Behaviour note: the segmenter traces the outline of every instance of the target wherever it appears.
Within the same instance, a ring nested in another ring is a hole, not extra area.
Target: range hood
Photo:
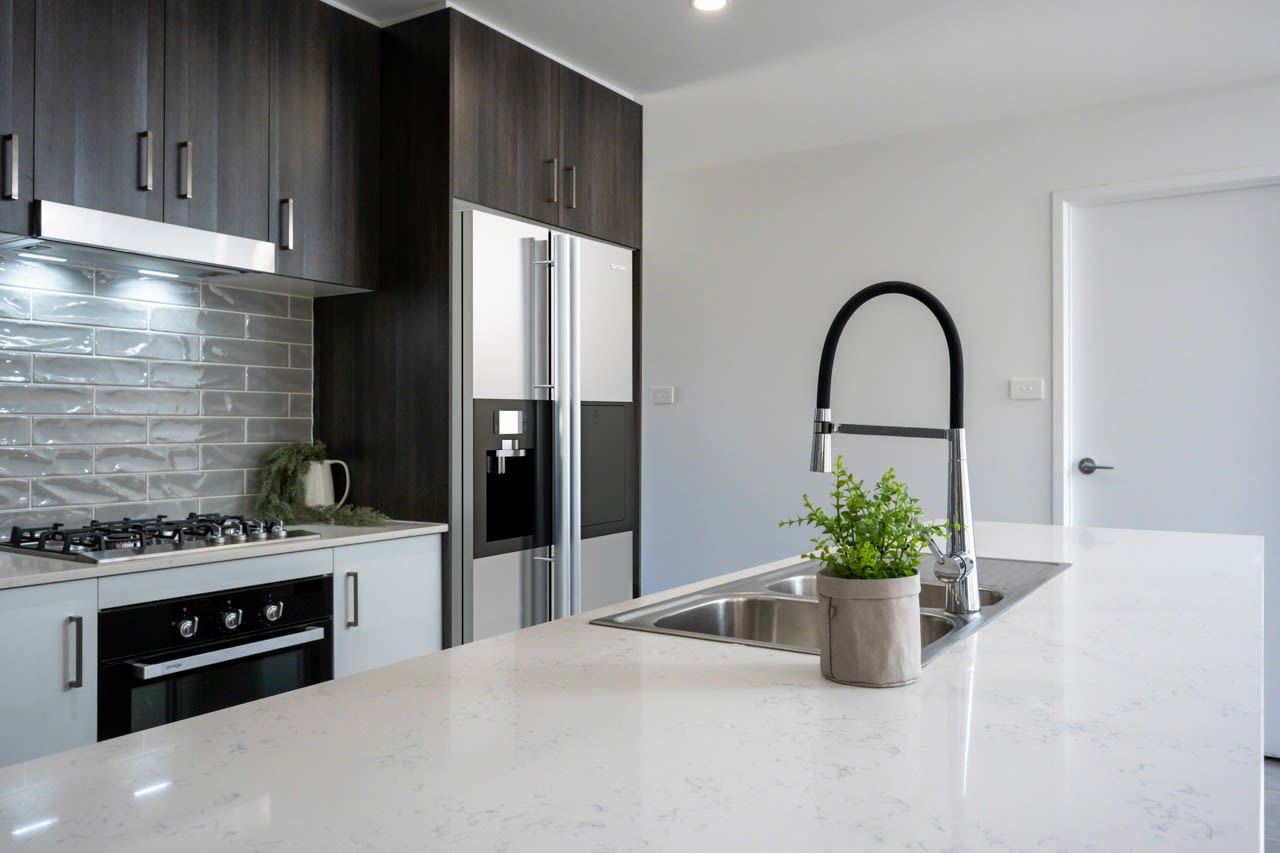
[[[309,296],[325,296],[366,292],[361,288],[277,274],[276,257],[277,249],[274,243],[42,200],[31,201],[30,233],[25,235],[0,235],[0,254],[33,260],[148,273],[202,283],[212,283]]]

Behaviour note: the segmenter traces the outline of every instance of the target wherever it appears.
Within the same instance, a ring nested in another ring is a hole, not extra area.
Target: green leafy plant
[[[837,457],[834,465],[833,512],[814,505],[807,494],[803,495],[805,514],[779,522],[779,526],[811,526],[822,534],[811,539],[815,550],[802,556],[818,561],[832,574],[847,579],[881,579],[907,577],[915,574],[929,540],[945,531],[945,525],[927,523],[922,519],[920,502],[911,497],[905,484],[898,480],[892,468],[885,472],[871,492],[845,468],[842,457]]]
[[[311,463],[325,459],[327,451],[323,441],[295,443],[279,448],[270,455],[260,477],[257,512],[264,517],[279,517],[287,523],[327,523],[352,526],[381,526],[386,524],[388,516],[373,508],[349,505],[340,506],[310,507],[305,504],[302,478]]]

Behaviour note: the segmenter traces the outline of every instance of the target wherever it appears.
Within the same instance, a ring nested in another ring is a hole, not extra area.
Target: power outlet
[[[1045,396],[1045,380],[1041,378],[1014,378],[1009,381],[1009,399],[1014,400],[1043,400]]]
[[[649,389],[651,404],[658,405],[674,405],[676,401],[676,391],[674,386],[653,386]]]

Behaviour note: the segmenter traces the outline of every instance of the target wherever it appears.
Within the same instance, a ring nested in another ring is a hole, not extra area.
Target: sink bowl
[[[812,573],[807,573],[789,576],[768,584],[768,591],[786,595],[812,598],[816,597],[816,576]],[[945,605],[945,587],[940,584],[922,581],[920,604],[922,608],[942,609]],[[1003,594],[985,587],[979,590],[980,605],[984,607],[993,605],[1002,600]]]
[[[742,578],[655,603],[595,619],[591,624],[691,638],[817,654],[819,609],[815,588],[816,563],[806,562]],[[981,612],[970,615],[947,614],[944,610],[945,588],[938,583],[922,583],[920,623],[922,646],[921,662],[926,665],[948,648],[976,631],[1002,612],[1065,570],[1068,564],[979,558],[980,577],[988,586],[980,589]]]
[[[657,628],[742,642],[817,653],[818,647],[818,604],[817,600],[761,594],[742,593],[705,600],[655,619],[652,624]],[[920,620],[922,647],[940,639],[956,627],[956,623],[941,615],[921,613]]]

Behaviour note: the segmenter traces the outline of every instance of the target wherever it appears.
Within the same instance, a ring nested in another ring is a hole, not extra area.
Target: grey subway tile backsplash
[[[201,340],[200,360],[206,362],[286,367],[289,363],[289,347],[288,343],[228,339],[206,337]]]
[[[100,329],[96,333],[96,354],[101,355],[164,360],[169,361],[191,361],[199,359],[199,338],[195,336],[172,334]]]
[[[98,448],[95,454],[95,469],[98,474],[191,471],[199,469],[199,448],[192,445],[167,445],[163,446],[118,446]]]
[[[214,390],[244,390],[245,382],[246,368],[238,365],[213,365],[198,363],[175,363],[151,362],[151,372],[150,381],[152,388],[184,388]]]
[[[59,521],[79,525],[96,518],[182,516],[189,512],[254,512],[261,464],[281,444],[312,438],[312,299],[126,274],[0,259],[0,538],[7,537],[11,525],[38,526]]]
[[[96,417],[33,417],[32,432],[33,445],[73,444],[80,445],[141,444],[147,442],[147,420],[143,417]]]
[[[29,479],[0,479],[0,510],[24,509],[29,507],[30,483]]]
[[[311,343],[312,323],[306,320],[251,315],[247,317],[246,336],[252,340],[280,341],[299,344],[307,344]]]
[[[198,415],[200,411],[199,391],[190,390],[101,388],[100,388],[95,395],[95,414],[102,414]]]
[[[284,417],[289,415],[289,396],[281,393],[235,392],[207,392],[202,393],[202,414],[209,416],[222,416],[235,415],[253,417]]]
[[[246,494],[244,472],[240,470],[182,473],[155,474],[149,477],[149,495],[152,500],[163,499],[197,498],[207,496],[234,496]]]
[[[263,467],[269,454],[282,445],[276,444],[255,443],[251,444],[201,445],[201,468],[205,470],[254,469]]]
[[[6,257],[0,259],[0,284],[34,290],[92,294],[94,289],[94,271],[82,268],[28,261],[20,258]]]
[[[30,382],[32,377],[32,356],[28,354],[10,353],[0,353],[0,384]]]
[[[249,391],[308,393],[312,392],[312,375],[311,370],[284,368],[248,367],[247,372],[247,387]]]
[[[147,500],[147,477],[139,475],[122,475],[118,476],[72,477],[47,477],[31,481],[31,496],[32,506],[38,508],[73,505],[115,503]]]
[[[290,443],[310,440],[311,434],[311,421],[301,419],[251,419],[246,420],[246,440],[250,442],[286,442]]]
[[[201,306],[201,285],[114,271],[99,270],[96,275],[94,293],[99,296],[135,300],[145,302],[192,306]]]
[[[0,416],[0,446],[30,445],[30,418],[24,417]]]
[[[289,315],[290,305],[290,297],[286,295],[234,288],[218,285],[208,285],[203,290],[203,305],[207,308],[233,311],[249,314],[261,314],[285,317]]]
[[[75,294],[36,293],[32,301],[32,319],[56,322],[71,322],[88,325],[130,329],[147,329],[148,307],[136,303]]]
[[[31,298],[29,292],[13,288],[0,288],[0,318],[11,319],[26,319],[30,318]]]
[[[290,394],[289,416],[293,418],[306,418],[308,421],[312,419],[312,409],[313,403],[311,394]]]
[[[73,356],[41,353],[34,355],[33,381],[45,383],[70,383],[94,385],[146,386],[148,381],[148,367],[146,361],[86,356]]]
[[[151,329],[155,331],[166,331],[228,337],[244,337],[246,325],[245,315],[228,312],[186,308],[164,307],[156,307],[151,310]]]
[[[29,413],[34,414],[90,414],[92,410],[93,389],[85,386],[63,386],[13,385],[0,389],[0,413],[5,414]]]
[[[4,320],[0,320],[0,351],[33,351],[89,354],[93,352],[93,330],[86,327]]]
[[[241,442],[245,440],[245,421],[240,418],[157,418],[150,418],[150,440],[154,443],[188,443],[193,444]]]

